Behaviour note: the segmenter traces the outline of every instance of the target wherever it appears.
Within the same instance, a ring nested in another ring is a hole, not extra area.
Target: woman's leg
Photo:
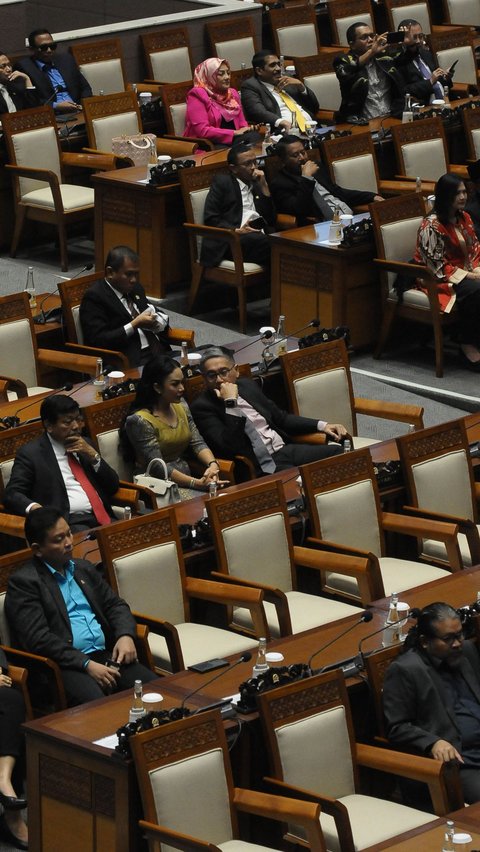
[[[468,279],[464,279],[456,288],[459,323],[460,344],[462,349],[468,360],[474,363],[480,362],[480,281]]]

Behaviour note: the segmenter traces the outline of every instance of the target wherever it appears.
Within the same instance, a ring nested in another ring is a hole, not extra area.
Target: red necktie
[[[85,471],[79,462],[72,453],[67,453],[67,459],[71,470],[75,478],[85,492],[90,502],[93,513],[99,525],[106,525],[111,523],[111,519],[104,506],[96,490],[88,478]]]

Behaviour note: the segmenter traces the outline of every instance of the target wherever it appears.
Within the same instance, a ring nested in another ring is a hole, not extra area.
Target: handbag
[[[166,463],[160,458],[155,458],[150,461],[144,474],[139,474],[134,476],[134,483],[151,489],[156,494],[157,508],[163,508],[181,501],[180,493],[177,484],[168,478],[168,473]],[[159,478],[150,474],[150,469],[156,463],[160,464],[164,472],[164,479]]]
[[[116,136],[112,138],[112,151],[114,155],[126,157],[132,160],[135,166],[146,166],[150,161],[152,147],[155,151],[156,158],[156,136],[153,134],[137,133],[139,134]]]

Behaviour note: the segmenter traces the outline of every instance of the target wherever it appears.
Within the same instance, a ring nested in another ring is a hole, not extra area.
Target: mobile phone
[[[405,31],[396,31],[394,32],[388,32],[386,38],[387,44],[398,44],[404,41]]]
[[[188,665],[188,669],[196,672],[203,673],[209,672],[229,665],[228,660],[221,658],[215,658],[210,660],[189,666]]]
[[[455,60],[448,70],[447,72],[448,76],[453,75],[455,68],[458,62],[458,60]]]
[[[120,669],[120,665],[118,662],[111,659],[108,659],[105,663],[106,666],[109,667],[116,669],[118,672]]]
[[[266,227],[266,223],[263,217],[259,217],[248,221],[247,224],[250,227],[255,229],[260,230],[264,229]]]

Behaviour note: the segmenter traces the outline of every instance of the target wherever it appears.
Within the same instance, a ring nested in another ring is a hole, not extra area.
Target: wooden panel
[[[58,829],[59,825],[69,826],[68,852],[84,852],[88,849],[92,850],[113,849],[112,845],[108,846],[94,845],[94,821],[90,812],[80,810],[73,806],[42,796],[41,803],[42,838],[42,848],[51,852],[65,852],[65,841]]]

